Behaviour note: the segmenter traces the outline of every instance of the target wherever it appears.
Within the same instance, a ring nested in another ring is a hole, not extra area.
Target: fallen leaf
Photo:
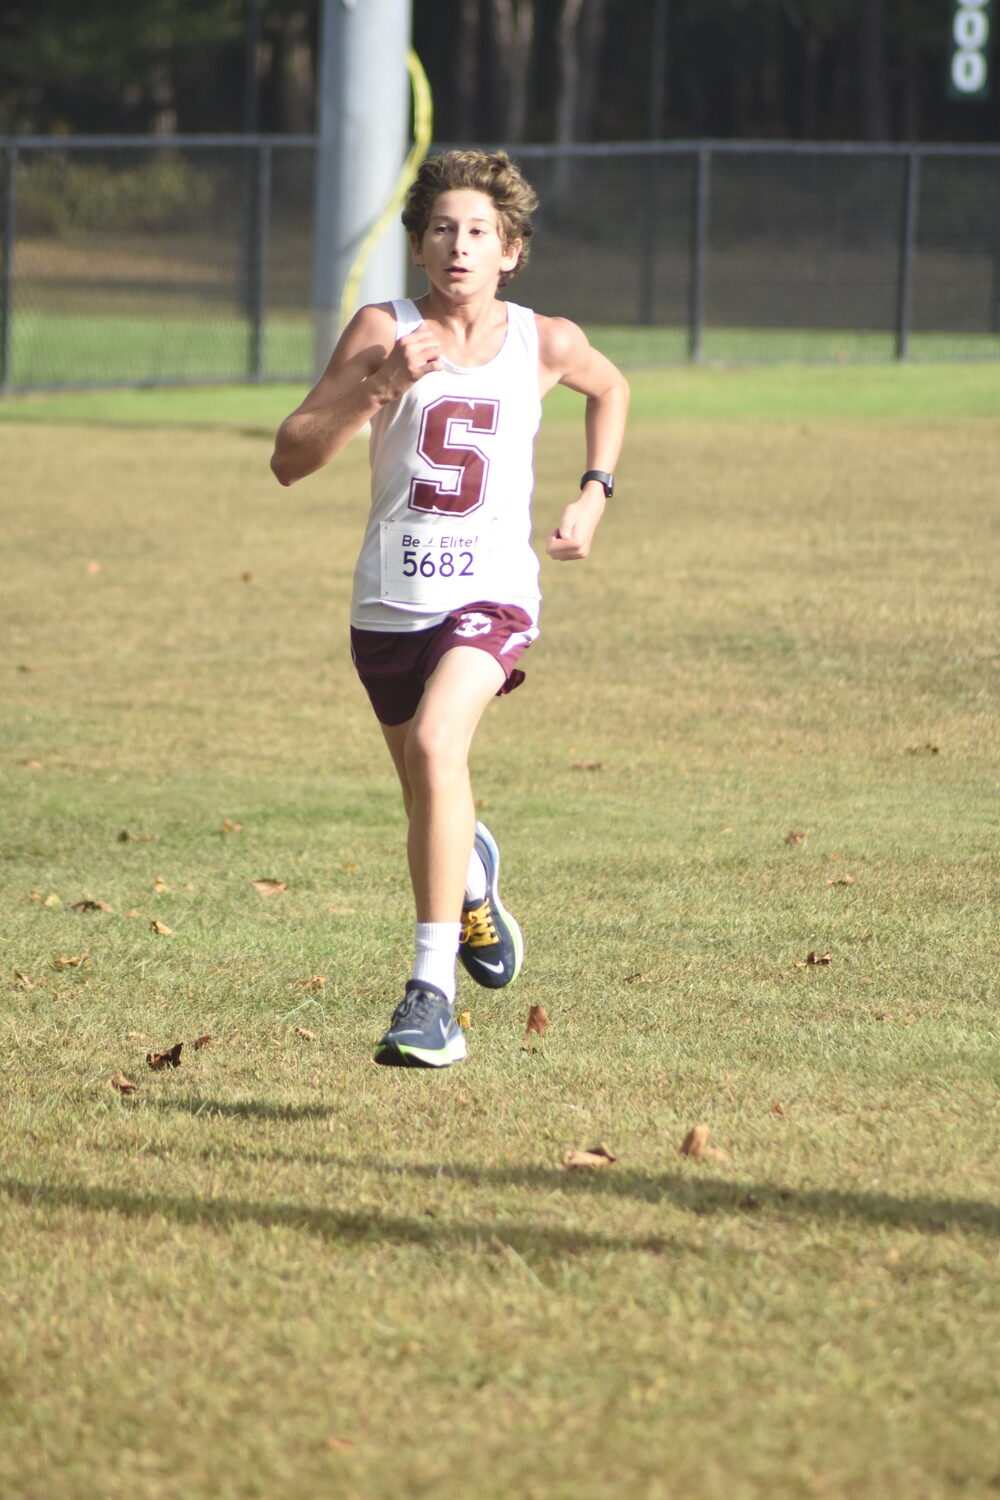
[[[772,1113],[780,1116],[784,1116],[786,1112],[782,1104],[778,1101],[772,1101],[770,1108]]]
[[[300,981],[300,986],[316,991],[324,989],[326,984],[326,976],[314,975],[307,980]]]
[[[62,903],[61,898],[53,891],[45,900],[43,904],[47,907],[52,908],[62,907]]]
[[[194,1050],[200,1050],[212,1042],[212,1038],[210,1034],[204,1034],[193,1041],[192,1046]]]
[[[242,824],[234,821],[230,818],[226,817],[220,826],[220,832],[224,835],[241,832],[244,829]]]
[[[939,754],[940,751],[938,746],[929,742],[922,745],[908,747],[907,754]]]
[[[726,1153],[709,1144],[710,1136],[710,1130],[707,1125],[699,1124],[688,1131],[683,1140],[679,1149],[681,1154],[688,1156],[696,1160],[713,1160],[725,1162],[729,1160]]]
[[[805,962],[810,966],[829,966],[831,963],[831,953],[828,951],[819,956],[813,949],[807,955]]]
[[[153,889],[158,895],[168,891],[169,887],[167,883],[162,877],[158,876],[154,883]]]
[[[29,769],[40,769],[43,767],[43,763],[38,760],[29,760],[25,762],[25,767]]]
[[[617,1158],[603,1142],[588,1150],[575,1149],[566,1151],[563,1158],[563,1165],[568,1171],[583,1167],[588,1168],[602,1168],[610,1166]]]
[[[108,903],[87,898],[71,904],[70,909],[82,912],[104,912],[113,914],[114,910]]]
[[[529,1009],[524,1037],[525,1043],[533,1033],[540,1037],[544,1037],[548,1026],[548,1018],[547,1013],[541,1005],[531,1005]]]
[[[15,969],[14,974],[15,981],[19,987],[25,990],[30,990],[34,988],[34,982],[25,974]]]
[[[840,877],[832,877],[828,879],[827,884],[833,886],[851,886],[854,882],[854,877],[849,874],[846,874]]]
[[[54,966],[61,968],[76,967],[86,967],[89,963],[89,951],[85,951],[84,954],[57,958],[54,962]]]
[[[306,1040],[312,1041],[317,1039],[317,1034],[313,1031],[301,1026],[296,1026],[295,1030],[296,1034]]]
[[[137,1085],[129,1080],[121,1070],[117,1075],[110,1080],[111,1086],[122,1095],[129,1095],[137,1091]]]
[[[284,892],[287,888],[287,883],[273,879],[261,879],[250,882],[261,896],[266,899],[277,893]]]
[[[727,826],[721,830],[721,833],[726,835],[734,833],[734,828],[731,826]]]
[[[165,924],[155,919],[150,922],[150,929],[155,933],[159,935],[172,935],[172,929]]]
[[[41,903],[44,899],[40,892],[33,890],[28,895],[28,901]]]
[[[338,1436],[331,1436],[326,1439],[324,1445],[327,1450],[334,1452],[342,1452],[346,1453],[354,1450],[356,1446],[352,1441]]]
[[[458,1013],[458,1023],[463,1030],[468,1030],[471,1025],[471,1010],[463,1010]]]
[[[592,760],[581,760],[572,762],[572,768],[583,771],[594,771],[602,769],[603,765],[602,761]]]
[[[240,576],[242,581],[249,584],[255,582],[255,576],[252,571],[243,571]]]
[[[149,1052],[146,1056],[147,1065],[154,1071],[159,1071],[166,1067],[176,1068],[180,1066],[181,1060],[180,1056],[184,1043],[179,1041],[169,1050],[162,1052]]]
[[[809,835],[810,830],[799,831],[791,830],[786,836],[784,840],[786,845],[796,845],[804,843]]]
[[[643,979],[643,975],[639,972],[636,972],[625,976],[625,982],[630,984],[638,982]]]
[[[143,1040],[147,1039],[144,1033],[137,1031],[132,1031],[128,1033],[129,1039],[134,1039]]]

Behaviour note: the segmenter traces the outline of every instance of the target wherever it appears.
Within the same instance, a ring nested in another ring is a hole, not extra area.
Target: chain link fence
[[[532,262],[511,290],[516,301],[579,321],[611,356],[630,368],[684,362],[967,360],[1000,358],[1000,147],[816,145],[791,143],[687,142],[565,148],[523,147],[514,152],[541,197]],[[312,379],[313,141],[312,137],[217,137],[0,139],[0,387],[5,391],[123,385]]]

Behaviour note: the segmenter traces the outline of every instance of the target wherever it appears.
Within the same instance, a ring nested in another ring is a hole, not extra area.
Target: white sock
[[[454,1002],[456,991],[455,965],[461,927],[460,923],[417,923],[415,929],[415,958],[411,979],[434,985],[443,992],[449,1001]]]
[[[464,905],[467,907],[480,905],[485,898],[487,890],[487,872],[483,861],[474,846],[470,854],[466,880],[466,887]]]

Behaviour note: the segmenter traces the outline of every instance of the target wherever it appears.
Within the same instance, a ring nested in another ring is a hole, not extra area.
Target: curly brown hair
[[[408,191],[401,220],[411,237],[419,242],[426,231],[435,200],[444,192],[466,189],[484,193],[493,200],[498,214],[502,238],[506,247],[521,240],[521,250],[516,264],[511,270],[501,273],[498,284],[505,285],[527,264],[533,227],[531,217],[538,204],[537,196],[516,165],[505,152],[463,151],[453,150],[426,158]]]

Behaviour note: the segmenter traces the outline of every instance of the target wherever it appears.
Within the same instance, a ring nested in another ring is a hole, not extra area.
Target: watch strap
[[[591,480],[598,482],[603,486],[606,498],[610,498],[614,492],[615,477],[613,473],[596,470],[588,470],[582,476],[580,482],[581,490]]]

